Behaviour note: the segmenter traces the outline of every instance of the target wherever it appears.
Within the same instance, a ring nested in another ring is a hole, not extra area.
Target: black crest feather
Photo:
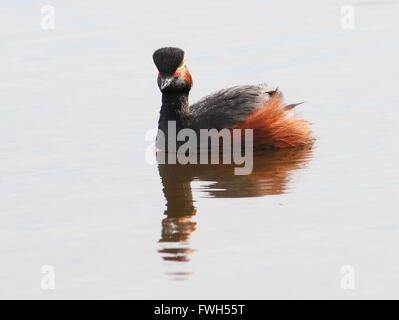
[[[179,66],[180,66],[183,61],[184,57],[184,51],[178,48],[172,47],[165,47],[159,49],[154,52],[153,57],[154,62],[158,70],[162,74],[170,74],[174,73]]]

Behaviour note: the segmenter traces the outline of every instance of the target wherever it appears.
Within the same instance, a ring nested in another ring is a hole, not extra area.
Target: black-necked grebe
[[[284,105],[280,90],[264,85],[252,85],[236,86],[221,90],[205,97],[196,103],[189,106],[188,97],[192,84],[192,78],[184,61],[184,51],[178,48],[166,47],[155,51],[153,55],[154,62],[159,72],[157,81],[162,94],[162,103],[158,128],[166,133],[169,121],[174,121],[177,131],[188,127],[198,133],[200,129],[253,129],[253,150],[292,147],[298,147],[310,144],[313,140],[309,122],[295,116],[291,111],[297,104]]]

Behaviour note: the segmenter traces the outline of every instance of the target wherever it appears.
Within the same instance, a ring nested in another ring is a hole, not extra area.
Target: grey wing
[[[278,89],[267,86],[268,85],[253,85],[237,86],[221,90],[205,97],[196,103],[190,106],[190,112],[192,116],[192,121],[191,126],[195,129],[204,129],[215,128],[219,130],[232,127],[239,122],[243,121],[248,114],[260,107],[271,98],[272,94],[276,93]]]

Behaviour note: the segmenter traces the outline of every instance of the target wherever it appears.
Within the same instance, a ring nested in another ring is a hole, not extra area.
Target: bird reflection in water
[[[304,167],[313,155],[310,147],[299,149],[284,149],[260,151],[253,153],[253,171],[248,175],[234,175],[235,164],[158,164],[159,173],[162,181],[166,204],[165,217],[162,221],[162,227],[159,252],[164,260],[185,262],[190,260],[190,254],[194,251],[190,245],[190,234],[197,229],[196,222],[191,220],[196,213],[196,209],[194,206],[191,185],[191,181],[199,181],[206,185],[200,189],[203,197],[222,198],[235,198],[258,197],[269,195],[276,195],[284,193],[290,180],[290,174],[296,170]]]

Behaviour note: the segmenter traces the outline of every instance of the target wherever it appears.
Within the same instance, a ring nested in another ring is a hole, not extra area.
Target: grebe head
[[[160,89],[162,93],[171,92],[187,92],[191,89],[192,83],[192,79],[190,74],[186,66],[184,59],[184,51],[178,48],[170,47],[166,47],[158,49],[154,52],[153,57],[154,62],[159,72],[157,81]]]

